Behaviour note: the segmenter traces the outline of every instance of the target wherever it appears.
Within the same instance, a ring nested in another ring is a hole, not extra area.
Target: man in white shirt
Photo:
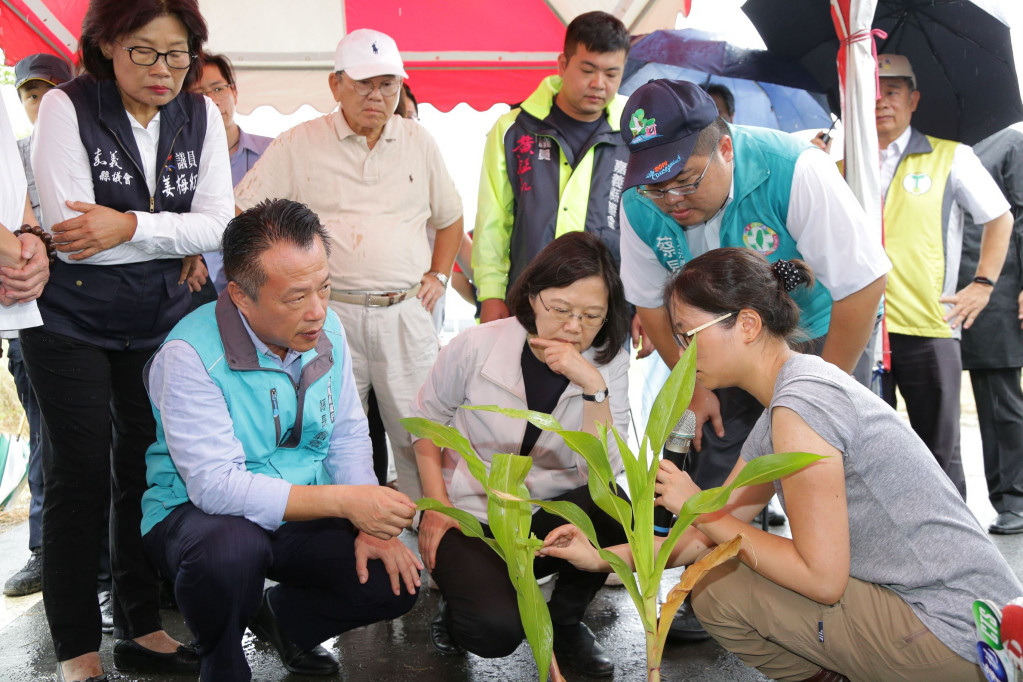
[[[904,398],[911,424],[965,499],[966,488],[960,453],[959,433],[961,372],[960,328],[968,328],[987,304],[1003,264],[1013,224],[1007,201],[969,146],[924,135],[910,126],[921,96],[910,61],[901,55],[885,54],[878,57],[881,92],[875,110],[881,165],[881,185],[884,190],[884,245],[892,264],[885,292],[885,324],[890,352],[882,382],[883,395],[894,408],[896,386]],[[957,292],[965,208],[984,229],[978,264],[971,283]]]
[[[409,433],[400,424],[436,357],[440,345],[430,312],[446,287],[463,232],[461,200],[433,138],[418,122],[394,116],[405,72],[397,46],[389,36],[369,29],[358,29],[340,41],[329,83],[340,110],[288,130],[277,138],[236,188],[237,208],[248,209],[265,198],[287,198],[304,203],[317,213],[335,242],[330,258],[331,306],[341,319],[352,353],[356,384],[364,405],[372,385],[394,455],[399,488],[414,500],[422,495]],[[438,228],[431,256],[426,226]]]

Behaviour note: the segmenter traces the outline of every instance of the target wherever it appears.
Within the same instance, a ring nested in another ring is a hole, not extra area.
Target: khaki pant
[[[364,410],[370,386],[374,388],[381,416],[393,453],[399,489],[414,501],[423,496],[410,434],[400,425],[400,419],[409,416],[410,404],[424,382],[438,354],[439,344],[432,317],[415,297],[388,307],[373,307],[332,301],[329,306],[337,313],[344,328],[352,356],[352,369]]]
[[[867,681],[919,680],[929,682],[983,681],[981,668],[959,656],[935,637],[897,594],[883,587],[851,578],[842,599],[833,606],[822,605],[778,585],[734,559],[708,573],[693,592],[693,610],[706,629],[722,646],[772,679],[791,681],[805,680],[823,668],[843,674],[854,682]]]

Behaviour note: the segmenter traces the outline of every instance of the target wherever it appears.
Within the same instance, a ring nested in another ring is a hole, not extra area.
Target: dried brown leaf
[[[669,627],[678,609],[698,582],[707,572],[737,555],[741,547],[741,543],[745,536],[740,534],[728,542],[717,546],[705,556],[685,569],[678,584],[670,590],[662,606],[658,623],[657,634],[660,648],[663,649]]]

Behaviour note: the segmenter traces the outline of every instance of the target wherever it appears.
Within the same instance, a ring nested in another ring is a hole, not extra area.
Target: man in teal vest
[[[881,54],[878,59],[881,92],[875,110],[881,165],[881,186],[884,192],[884,246],[893,264],[885,294],[885,322],[890,352],[890,369],[882,378],[883,395],[895,407],[897,386],[903,397],[910,422],[965,499],[966,487],[960,452],[961,327],[968,329],[987,304],[1003,264],[1013,226],[1008,202],[969,146],[925,135],[911,127],[911,118],[921,98],[910,62],[903,55]],[[957,292],[962,245],[964,208],[983,229],[978,263],[969,283]]]
[[[299,674],[324,675],[338,671],[338,661],[318,643],[353,628],[402,615],[414,605],[422,564],[395,536],[410,525],[416,508],[406,495],[376,484],[365,417],[352,375],[351,356],[338,317],[328,309],[330,236],[307,206],[279,198],[259,204],[231,220],[223,236],[224,269],[229,283],[216,302],[204,305],[177,324],[147,368],[147,385],[157,423],[157,440],[146,453],[148,490],[143,497],[142,533],[147,554],[163,575],[173,581],[178,604],[196,639],[203,679],[232,682],[252,678],[241,644],[245,625],[276,648],[286,669]],[[279,583],[263,592],[266,577]]]
[[[819,283],[811,290],[800,288],[791,293],[802,310],[802,327],[813,342],[807,347],[850,373],[858,363],[873,328],[889,264],[876,236],[869,234],[865,215],[828,156],[789,135],[765,129],[731,125],[720,119],[713,99],[696,84],[681,81],[655,80],[640,87],[629,98],[620,127],[630,151],[621,216],[622,277],[628,300],[636,305],[642,324],[667,366],[673,367],[679,356],[662,293],[672,274],[698,255],[719,247],[748,247],[761,253],[770,261],[800,258],[812,267]],[[744,441],[764,408],[750,395],[738,389],[707,390],[697,385],[690,408],[698,415],[694,447],[699,451],[688,471],[702,488],[721,485],[736,461]],[[672,638],[687,641],[705,637],[689,610],[681,610],[672,627]]]

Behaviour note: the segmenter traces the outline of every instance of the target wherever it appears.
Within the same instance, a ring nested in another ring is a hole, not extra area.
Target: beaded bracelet
[[[52,241],[52,236],[37,225],[23,224],[20,229],[12,231],[14,235],[27,234],[32,234],[38,237],[46,247],[48,259],[52,263],[57,260],[57,255],[56,246]]]

